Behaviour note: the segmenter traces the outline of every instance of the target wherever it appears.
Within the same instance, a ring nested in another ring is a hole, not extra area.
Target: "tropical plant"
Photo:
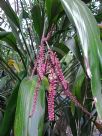
[[[66,136],[71,134],[74,136],[88,136],[93,134],[94,127],[95,125],[102,134],[102,127],[99,122],[102,118],[102,94],[101,90],[102,58],[102,44],[100,38],[100,32],[98,26],[102,29],[100,24],[102,15],[101,8],[96,9],[95,3],[89,0],[83,2],[80,0],[32,0],[27,1],[25,0],[17,0],[13,6],[15,6],[15,11],[12,7],[10,1],[6,0],[0,0],[0,5],[2,13],[0,18],[3,19],[0,29],[0,71],[4,72],[4,76],[0,76],[0,87],[2,91],[0,93],[0,102],[4,104],[2,107],[0,103],[0,116],[0,132],[0,136],[47,136]],[[5,29],[3,25],[6,21],[7,28]],[[5,88],[8,95],[5,95]]]

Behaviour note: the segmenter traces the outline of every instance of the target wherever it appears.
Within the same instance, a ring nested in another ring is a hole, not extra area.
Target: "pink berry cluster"
[[[38,82],[41,81],[45,75],[46,77],[47,75],[49,83],[48,96],[48,110],[49,120],[52,121],[53,121],[55,117],[54,116],[54,100],[56,93],[56,89],[57,85],[60,85],[63,89],[66,96],[70,96],[69,97],[77,106],[81,108],[81,110],[90,116],[90,114],[77,100],[75,96],[73,96],[69,89],[69,85],[67,81],[65,80],[62,70],[60,62],[58,58],[57,57],[56,53],[51,50],[51,49],[46,46],[47,42],[50,38],[52,33],[52,31],[49,33],[48,34],[46,38],[42,37],[41,43],[39,47],[39,51],[36,62],[35,66],[36,66],[37,73],[38,77],[39,77],[37,86],[36,89],[34,96],[34,105],[32,109],[32,113],[33,113],[35,108],[37,96],[37,93],[36,93],[38,90],[41,82]]]

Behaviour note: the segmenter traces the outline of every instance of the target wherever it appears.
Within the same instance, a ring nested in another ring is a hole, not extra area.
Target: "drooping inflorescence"
[[[32,116],[35,111],[37,102],[38,95],[38,92],[40,88],[41,82],[40,77],[37,82],[37,85],[34,91],[34,95],[33,102],[32,110],[29,116],[29,117],[33,117]]]
[[[66,96],[70,96],[69,97],[75,104],[76,105],[84,112],[88,115],[91,116],[91,115],[78,101],[75,96],[74,97],[72,93],[71,93],[69,89],[69,85],[67,81],[65,80],[62,70],[60,62],[58,58],[57,57],[56,53],[51,50],[52,49],[48,48],[46,53],[45,48],[47,48],[46,44],[49,39],[50,39],[52,33],[52,29],[51,32],[48,33],[47,37],[42,36],[42,38],[41,43],[39,47],[39,51],[35,65],[34,69],[36,69],[38,77],[38,81],[36,89],[34,96],[34,103],[32,109],[32,115],[33,113],[35,108],[37,97],[37,93],[39,89],[41,81],[41,79],[42,81],[44,76],[48,75],[49,86],[48,95],[48,110],[49,120],[52,121],[54,120],[54,100],[56,93],[56,89],[57,85],[60,85],[63,89]],[[47,60],[46,58],[47,56]],[[33,71],[34,73],[34,70]]]
[[[66,91],[68,88],[68,84],[64,77],[61,67],[60,61],[59,61],[57,57],[56,52],[54,52],[50,49],[49,48],[49,53],[50,61],[53,66],[55,74],[56,74],[57,78],[59,81],[63,86]]]
[[[54,120],[54,100],[56,93],[57,81],[57,77],[51,64],[50,62],[47,66],[48,76],[49,83],[49,87],[48,94],[49,92],[48,97],[48,110],[49,120]]]
[[[39,76],[41,79],[42,80],[45,73],[45,62],[44,64],[45,56],[45,48],[43,43],[42,45],[40,45],[39,49],[40,47],[38,56],[37,61],[37,72],[39,75]]]

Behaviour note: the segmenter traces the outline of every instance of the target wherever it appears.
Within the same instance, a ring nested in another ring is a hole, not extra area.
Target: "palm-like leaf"
[[[102,110],[101,106],[102,100],[101,98],[102,96],[101,92],[100,71],[101,73],[100,69],[102,70],[100,67],[102,63],[101,64],[102,50],[102,45],[99,36],[99,31],[97,27],[97,24],[93,16],[85,4],[79,0],[78,1],[62,0],[61,1],[63,6],[65,10],[68,17],[70,17],[70,18],[72,22],[75,26],[77,30],[80,39],[81,45],[80,43],[79,48],[82,52],[84,59],[84,64],[86,68],[87,74],[91,80],[91,84],[93,96],[98,100],[100,100],[96,103],[97,111],[101,118],[102,116]],[[94,56],[94,60],[93,58]]]

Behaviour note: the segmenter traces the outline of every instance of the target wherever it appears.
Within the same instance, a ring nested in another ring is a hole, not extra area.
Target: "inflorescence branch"
[[[91,116],[91,115],[78,101],[75,96],[71,93],[69,89],[69,85],[67,81],[66,81],[62,71],[61,65],[59,59],[57,57],[56,53],[54,52],[49,48],[47,49],[47,53],[45,49],[47,48],[46,44],[50,39],[52,35],[53,29],[53,27],[49,33],[48,33],[47,37],[42,36],[41,43],[39,46],[39,51],[35,64],[34,69],[32,71],[32,75],[30,76],[33,76],[35,69],[37,72],[38,78],[37,87],[36,85],[36,90],[34,92],[34,100],[32,110],[32,112],[30,116],[32,116],[35,110],[36,103],[39,89],[44,76],[48,75],[49,86],[48,95],[48,110],[49,120],[52,121],[53,121],[55,117],[54,116],[54,100],[56,93],[56,89],[57,85],[59,85],[63,88],[65,95],[69,97],[75,104],[76,105],[85,113],[89,116]],[[47,60],[46,58],[47,55]]]

